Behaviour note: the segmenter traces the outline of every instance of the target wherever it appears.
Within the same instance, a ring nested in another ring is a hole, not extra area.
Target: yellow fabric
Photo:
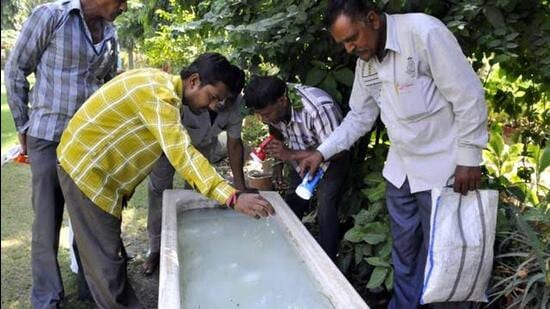
[[[183,94],[181,78],[173,76],[156,69],[140,69],[127,72],[115,78],[97,91],[87,100],[70,121],[61,138],[57,153],[60,164],[86,196],[103,210],[121,219],[122,204],[123,198],[129,199],[137,186],[150,172],[154,164],[163,152],[182,177],[203,194],[223,204],[235,190],[220,176],[203,156],[191,145],[191,141],[180,121],[181,98]]]

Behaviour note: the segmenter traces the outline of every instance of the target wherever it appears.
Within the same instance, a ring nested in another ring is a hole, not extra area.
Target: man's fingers
[[[460,192],[462,195],[466,195],[468,190],[468,185],[467,181],[462,181],[459,188],[460,188]]]
[[[301,161],[299,165],[299,171],[300,177],[302,177],[303,178],[305,174],[305,171],[307,167],[307,162],[305,159]]]
[[[266,200],[258,194],[254,194],[254,195],[245,197],[247,198],[246,203],[243,199],[243,206],[239,207],[242,212],[252,217],[258,218],[261,217],[266,217],[274,213],[274,210],[267,200]]]
[[[267,209],[264,208],[264,207],[257,205],[255,208],[255,213],[256,213],[262,217],[267,217],[268,215]]]
[[[455,184],[454,182],[453,188],[455,192],[460,193],[464,195],[466,194],[467,188],[465,185],[463,180],[461,179],[455,179]]]
[[[479,188],[481,183],[481,168],[477,166],[463,166],[457,165],[455,172],[455,183],[453,187],[455,192],[458,192],[466,196],[469,190],[475,190]]]
[[[316,174],[318,166],[314,165],[311,165],[308,172],[309,176],[309,179],[312,179]]]
[[[240,209],[240,211],[247,215],[251,217],[255,217],[256,215],[255,211],[252,208],[248,207],[244,207]]]
[[[476,180],[474,179],[470,179],[468,189],[470,191],[474,191],[476,188]]]
[[[274,213],[274,209],[270,203],[262,197],[259,194],[256,198],[257,200],[257,204],[262,210],[266,212],[266,217],[268,214],[270,215]]]

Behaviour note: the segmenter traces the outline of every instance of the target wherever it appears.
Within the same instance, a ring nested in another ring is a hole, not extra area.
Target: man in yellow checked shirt
[[[61,138],[57,151],[60,164],[58,168],[60,183],[67,202],[67,207],[80,253],[85,276],[96,304],[101,308],[142,308],[127,278],[126,261],[120,254],[122,243],[120,232],[122,207],[132,195],[137,185],[148,175],[157,159],[164,152],[171,163],[184,179],[201,193],[241,212],[258,218],[273,214],[273,207],[258,194],[246,193],[240,194],[225,181],[199,152],[191,145],[191,141],[180,121],[181,104],[188,105],[192,112],[199,112],[213,102],[222,101],[233,91],[240,92],[233,84],[240,74],[240,70],[218,54],[207,53],[200,56],[177,77],[155,69],[145,69],[133,70],[118,76],[106,84],[91,96],[78,111],[69,123]]]

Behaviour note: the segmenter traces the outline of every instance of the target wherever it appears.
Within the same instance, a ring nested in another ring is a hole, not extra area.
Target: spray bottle
[[[254,150],[250,154],[254,161],[261,163],[266,159],[266,156],[265,147],[273,140],[274,136],[270,134],[264,141],[262,141],[260,145]]]

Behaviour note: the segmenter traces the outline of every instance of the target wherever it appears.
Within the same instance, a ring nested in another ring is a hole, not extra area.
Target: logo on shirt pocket
[[[416,66],[415,62],[413,58],[409,56],[407,59],[407,63],[406,70],[405,69],[406,74],[410,76],[410,78],[416,78]]]

